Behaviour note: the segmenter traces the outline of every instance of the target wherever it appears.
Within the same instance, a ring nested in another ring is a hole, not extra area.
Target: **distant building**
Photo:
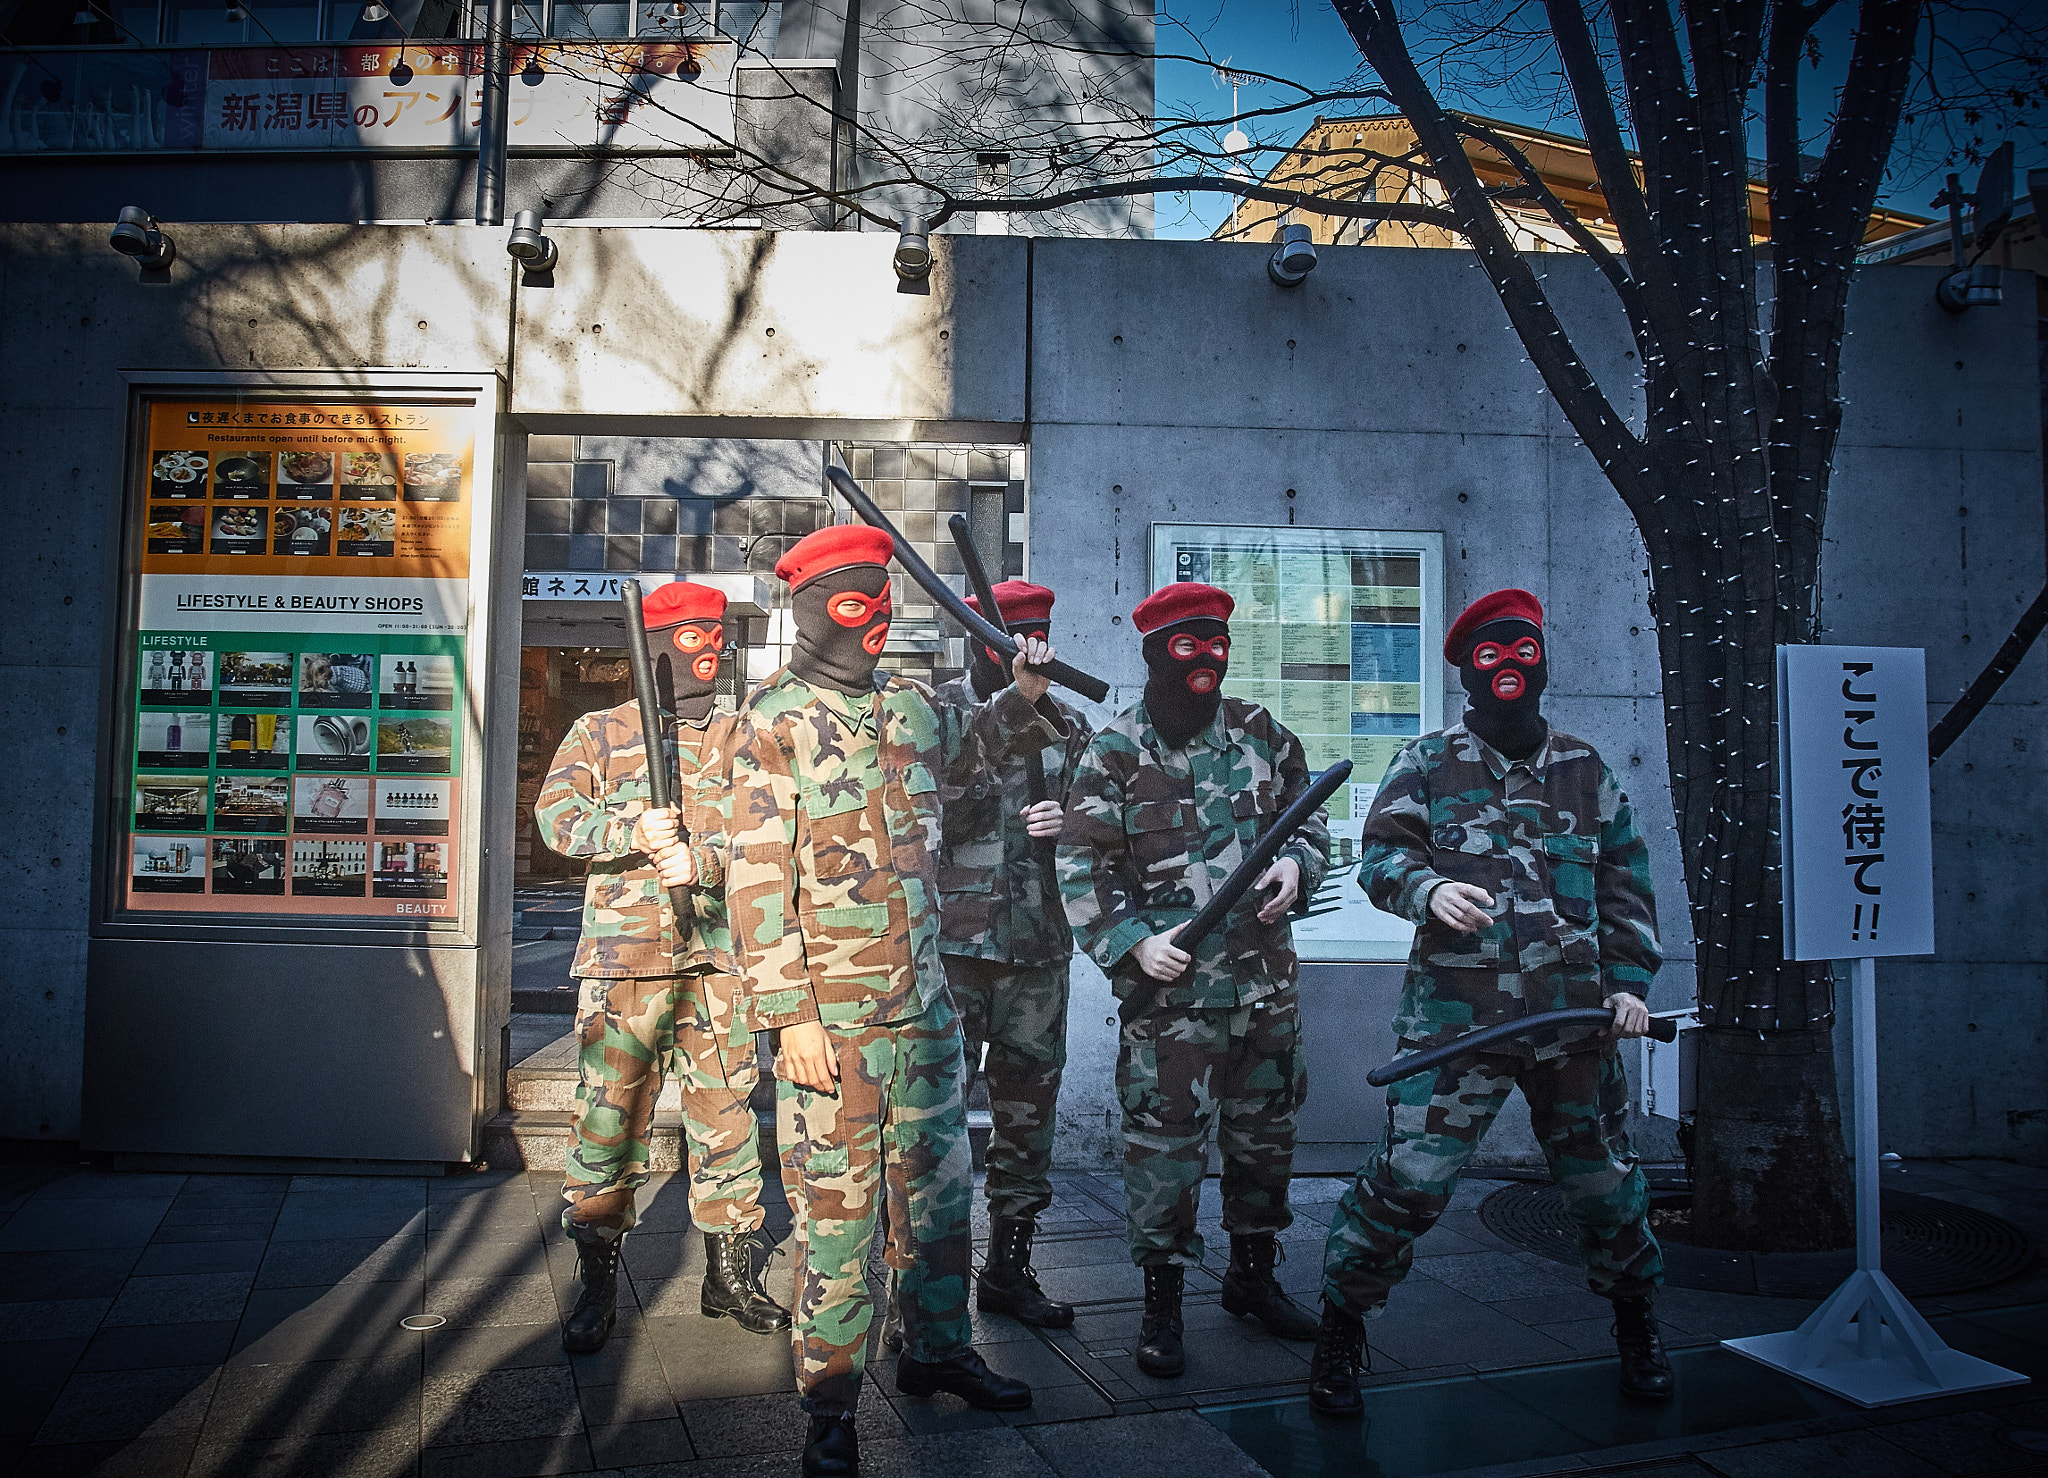
[[[1442,204],[1446,195],[1438,183],[1397,162],[1421,156],[1415,128],[1400,114],[1348,119],[1319,118],[1266,175],[1262,183],[1280,188],[1299,188],[1331,199]],[[1464,248],[1464,237],[1435,227],[1326,214],[1309,205],[1285,206],[1242,200],[1212,236],[1220,240],[1272,241],[1286,224],[1308,224],[1318,244]],[[1619,253],[1620,246],[1588,147],[1582,140],[1474,115],[1473,120],[1501,136],[1527,157],[1545,184],[1595,238]],[[1500,202],[1495,207],[1520,251],[1579,251],[1571,236],[1539,206],[1525,202]],[[1492,147],[1468,135],[1465,151],[1483,185],[1507,185],[1519,178],[1508,159]],[[1873,242],[1924,225],[1924,218],[1880,210],[1873,214],[1866,240]],[[1752,236],[1760,242],[1768,236],[1768,192],[1758,178],[1749,187]]]

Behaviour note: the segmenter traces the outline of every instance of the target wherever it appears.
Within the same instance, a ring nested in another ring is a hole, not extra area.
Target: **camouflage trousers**
[[[1592,1291],[1610,1298],[1644,1294],[1662,1281],[1662,1257],[1647,1223],[1648,1192],[1626,1129],[1627,1086],[1619,1055],[1613,1049],[1573,1053],[1533,1063],[1511,1056],[1473,1054],[1454,1059],[1441,1068],[1389,1086],[1386,1137],[1367,1157],[1339,1205],[1326,1246],[1323,1296],[1363,1317],[1376,1317],[1411,1265],[1413,1241],[1432,1226],[1448,1205],[1457,1177],[1516,1085],[1527,1100],[1534,1130],[1569,1215],[1580,1227],[1580,1249]]]
[[[1051,1204],[1050,1174],[1056,1125],[1055,1110],[1065,1061],[1069,971],[1066,961],[1046,966],[1023,966],[972,957],[945,955],[943,959],[949,990],[961,1017],[967,1070],[962,1092],[970,1090],[977,1066],[987,1082],[993,1126],[986,1156],[985,1192],[991,1216],[1034,1218]]]
[[[1124,1169],[1128,1242],[1134,1264],[1200,1264],[1205,1248],[1195,1222],[1212,1127],[1221,1156],[1223,1225],[1231,1233],[1279,1232],[1292,1223],[1288,1199],[1297,1112],[1307,1092],[1296,993],[1292,985],[1250,1006],[1221,1010],[1159,1009],[1139,1014],[1122,1029],[1117,1077],[1126,1150]]]
[[[752,1037],[734,1006],[736,980],[729,976],[702,973],[678,977],[583,979],[576,1023],[580,1076],[566,1165],[564,1228],[615,1236],[628,1232],[636,1222],[635,1193],[649,1178],[649,1139],[657,1100],[667,1077],[678,1081],[689,1164],[688,1191],[691,1220],[706,1231],[752,1232],[764,1223],[758,1125],[748,1100],[757,1078]]]
[[[886,1201],[887,1262],[900,1288],[905,1351],[917,1359],[944,1362],[969,1348],[971,1157],[965,1122],[962,1050],[958,1016],[942,994],[919,1018],[827,1029],[841,1073],[834,1093],[815,1092],[778,1075],[778,1137],[794,1218],[796,1302],[793,1342],[797,1385],[806,1410],[854,1409],[862,1381],[876,1296],[867,1279],[867,1255]]]

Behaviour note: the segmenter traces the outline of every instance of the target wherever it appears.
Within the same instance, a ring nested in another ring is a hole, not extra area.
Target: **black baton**
[[[1323,774],[1279,816],[1273,825],[1257,840],[1243,862],[1220,884],[1206,905],[1189,922],[1169,932],[1173,945],[1193,955],[1199,943],[1223,921],[1229,912],[1279,852],[1349,776],[1354,766],[1350,760],[1341,760]],[[1138,971],[1138,987],[1119,1007],[1120,1016],[1128,1024],[1150,1001],[1159,983]],[[1179,979],[1185,980],[1195,969],[1193,960]]]
[[[993,589],[974,543],[965,517],[955,512],[949,519],[948,526],[962,559],[969,583],[984,615],[995,621],[1000,614]],[[1027,798],[1034,804],[1049,800],[1040,745],[1033,744],[1024,757]],[[1054,841],[1051,837],[1033,839],[1033,846],[1045,870],[1046,879],[1054,884],[1050,891],[1056,894]]]
[[[891,535],[896,559],[914,581],[972,635],[1008,659],[1014,658],[1020,648],[1010,635],[969,609],[961,598],[926,563],[853,478],[840,466],[828,466],[826,472],[835,489],[844,496],[864,522]],[[1056,659],[1033,670],[1097,703],[1107,700],[1110,685]]]
[[[651,810],[667,810],[672,806],[673,796],[667,760],[666,731],[656,690],[642,611],[642,591],[636,578],[621,581],[621,597],[626,613],[626,641],[629,665],[641,718],[644,748],[648,758],[648,780]],[[686,888],[679,886],[667,889],[674,913],[679,936],[687,927],[691,915]],[[679,828],[679,835],[686,843],[688,835]]]
[[[1582,1024],[1612,1025],[1615,1013],[1607,1007],[1578,1007],[1542,1012],[1465,1034],[1451,1042],[1396,1059],[1367,1074],[1368,1085],[1379,1088],[1433,1070],[1462,1055],[1482,1051],[1497,1043],[1554,1028]],[[1662,1042],[1674,1041],[1679,1030],[1675,1019],[1652,1017],[1647,1035]]]

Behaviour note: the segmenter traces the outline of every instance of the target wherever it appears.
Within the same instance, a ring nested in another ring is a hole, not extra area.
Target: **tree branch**
[[[929,186],[945,202],[925,223],[934,230],[960,212],[1004,212],[1025,214],[1056,209],[1079,202],[1134,195],[1201,191],[1235,195],[1241,198],[1352,218],[1387,220],[1434,226],[1453,232],[1461,231],[1459,219],[1449,212],[1422,205],[1357,201],[1322,197],[1311,191],[1289,190],[1225,176],[1181,176],[1103,182],[1045,196],[1021,197],[958,197]]]

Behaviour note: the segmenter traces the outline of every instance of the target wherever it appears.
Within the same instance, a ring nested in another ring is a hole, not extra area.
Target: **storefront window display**
[[[1305,960],[1385,960],[1405,958],[1413,930],[1406,922],[1373,908],[1356,885],[1359,827],[1388,765],[1410,738],[1442,726],[1443,689],[1433,656],[1443,641],[1442,535],[1358,530],[1155,524],[1150,534],[1153,584],[1192,580],[1221,587],[1235,598],[1229,671],[1223,690],[1268,707],[1302,740],[1312,772],[1318,775],[1342,758],[1354,762],[1352,783],[1330,803],[1333,865],[1306,918],[1294,926],[1295,943]]]
[[[320,401],[253,395],[233,399],[147,399],[131,515],[136,520],[124,750],[128,773],[116,910],[125,914],[217,914],[401,920],[412,925],[449,918],[459,839],[476,411],[470,404]]]

